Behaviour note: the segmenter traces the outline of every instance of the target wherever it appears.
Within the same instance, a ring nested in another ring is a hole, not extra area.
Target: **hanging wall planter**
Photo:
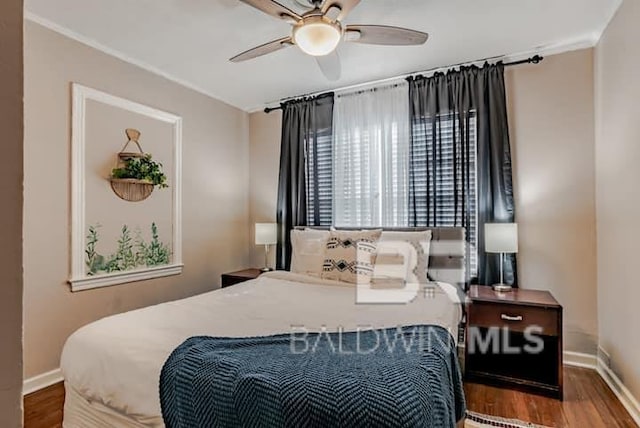
[[[133,129],[126,129],[125,133],[129,139],[122,150],[117,156],[117,165],[113,170],[110,178],[111,188],[118,197],[126,201],[137,202],[147,199],[152,193],[155,186],[162,188],[168,187],[166,183],[166,177],[162,170],[162,165],[152,160],[151,154],[144,153],[139,143],[140,131]],[[131,152],[127,151],[127,146],[133,142],[137,147],[139,152]]]
[[[131,179],[117,179],[111,178],[111,186],[115,194],[123,200],[131,202],[138,202],[147,199],[153,191],[153,184],[147,183],[143,180]]]

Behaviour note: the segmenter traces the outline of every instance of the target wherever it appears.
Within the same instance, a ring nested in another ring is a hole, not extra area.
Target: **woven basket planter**
[[[153,183],[149,181],[131,178],[110,178],[111,188],[118,197],[126,201],[133,202],[138,202],[147,199],[152,193],[155,187]],[[125,166],[127,161],[136,158],[144,158],[145,154],[138,141],[141,134],[138,130],[129,128],[125,130],[128,140],[121,152],[117,153],[117,161],[116,168],[121,168]],[[133,142],[137,147],[139,152],[127,152],[126,147]]]
[[[154,185],[148,181],[135,179],[118,179],[112,178],[110,180],[111,188],[118,197],[126,201],[133,202],[137,202],[145,200],[153,193]]]

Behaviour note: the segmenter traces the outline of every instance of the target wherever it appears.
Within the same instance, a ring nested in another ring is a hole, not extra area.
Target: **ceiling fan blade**
[[[231,62],[241,62],[268,54],[293,45],[292,37],[286,37],[281,39],[275,40],[251,49],[244,52],[230,59]]]
[[[341,64],[339,56],[337,51],[333,51],[333,52],[329,54],[324,56],[320,56],[316,57],[317,64],[326,78],[330,81],[336,81],[340,79],[341,75]]]
[[[348,41],[367,44],[401,46],[420,45],[424,44],[428,40],[429,34],[422,32],[398,27],[375,25],[349,25],[346,29],[345,40]]]
[[[352,10],[359,4],[361,0],[326,0],[322,7],[322,12],[327,13],[330,9],[335,8],[340,9],[340,12],[335,20],[339,21],[343,21]]]
[[[271,16],[293,22],[293,23],[297,22],[302,19],[300,15],[288,8],[273,0],[239,0]]]

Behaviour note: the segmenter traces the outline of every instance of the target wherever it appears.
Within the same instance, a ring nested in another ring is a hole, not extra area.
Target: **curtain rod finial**
[[[535,55],[530,59],[531,63],[536,64],[540,63],[544,58],[543,57],[539,55]]]

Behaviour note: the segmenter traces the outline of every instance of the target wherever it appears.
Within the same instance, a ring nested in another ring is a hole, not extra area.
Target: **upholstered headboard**
[[[468,281],[466,270],[466,262],[465,258],[466,252],[465,229],[461,227],[419,227],[417,228],[382,228],[383,230],[394,231],[422,231],[431,230],[432,234],[428,272],[429,278],[434,281],[440,281],[459,286],[463,291]],[[329,230],[329,227],[309,227],[313,229],[324,230]],[[353,230],[357,228],[336,228],[344,230]],[[303,229],[306,227],[296,227],[296,229]]]

